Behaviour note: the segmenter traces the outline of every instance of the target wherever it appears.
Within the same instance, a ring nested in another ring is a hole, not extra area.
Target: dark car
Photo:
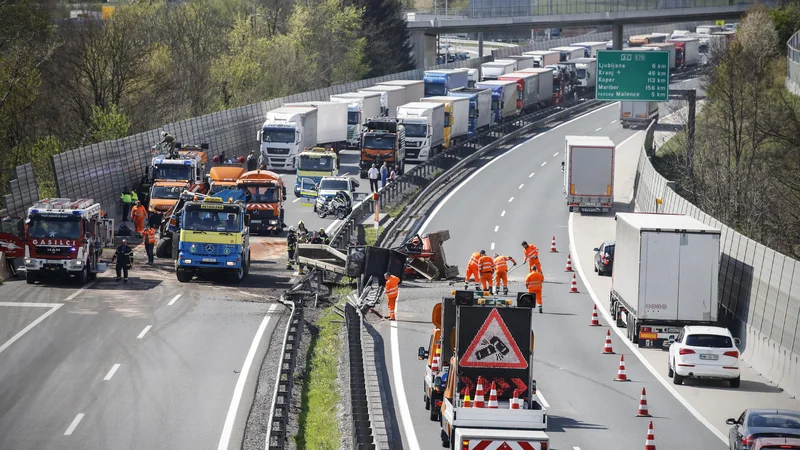
[[[726,423],[732,426],[729,432],[729,444],[731,450],[755,450],[755,442],[760,438],[800,438],[800,411],[768,409],[746,409],[738,419],[728,418]],[[777,446],[776,448],[795,448]],[[768,446],[765,448],[773,448]]]
[[[600,275],[610,275],[612,274],[615,245],[615,241],[607,241],[602,243],[599,247],[592,250],[596,252],[594,259],[594,271]]]
[[[767,450],[790,449],[800,449],[800,438],[757,438],[752,446],[752,450]]]

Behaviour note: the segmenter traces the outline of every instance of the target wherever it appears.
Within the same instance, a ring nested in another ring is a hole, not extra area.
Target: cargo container
[[[620,122],[623,128],[639,125],[642,126],[648,126],[652,120],[658,121],[659,115],[659,102],[624,101],[620,101]]]
[[[517,72],[505,75],[499,78],[499,80],[506,81],[515,81],[517,84],[517,99],[516,104],[518,112],[526,111],[535,107],[538,105],[539,92],[538,91],[538,80],[539,74],[526,72]]]
[[[420,99],[421,102],[430,102],[443,104],[445,107],[445,117],[444,148],[449,149],[459,142],[467,138],[469,130],[469,99],[462,97],[440,96],[434,96]]]
[[[444,143],[445,117],[445,108],[443,104],[430,102],[410,102],[397,108],[396,116],[405,128],[406,134],[406,161],[421,162],[427,160],[441,151]]]
[[[376,86],[401,86],[406,88],[406,94],[407,102],[413,102],[424,96],[424,81],[420,80],[391,80],[378,83]]]
[[[394,117],[398,106],[417,99],[413,99],[407,98],[407,93],[405,88],[400,86],[395,86],[378,85],[362,89],[357,92],[377,92],[381,94],[381,116],[386,117]]]
[[[687,67],[697,65],[700,59],[699,54],[699,49],[700,43],[698,38],[674,38],[668,41],[676,46],[676,67]]]
[[[546,67],[544,68],[531,68],[522,70],[521,72],[530,73],[536,73],[537,75],[538,89],[537,90],[538,94],[537,101],[541,107],[546,107],[552,105],[554,102],[553,96],[554,88],[553,86],[554,82],[554,69],[551,67]]]
[[[532,56],[524,55],[514,55],[510,56],[507,56],[502,59],[517,61],[517,63],[515,71],[519,71],[519,70],[528,68],[532,68],[534,64],[534,59]]]
[[[307,102],[291,103],[282,105],[285,107],[312,107],[317,108],[317,112],[316,142],[308,148],[317,147],[333,148],[337,155],[341,147],[343,147],[347,139],[347,124],[348,112],[347,105],[339,102],[319,101],[311,101]]]
[[[608,212],[613,205],[614,191],[615,145],[608,136],[566,136],[564,182],[567,204],[570,212]]]
[[[503,81],[494,80],[490,81],[483,81],[475,84],[477,89],[492,89],[492,99],[491,108],[494,114],[494,118],[495,122],[500,122],[506,118],[510,117],[517,114],[516,101],[517,89],[517,85],[516,81]]]
[[[670,70],[675,69],[676,67],[676,46],[670,42],[665,43],[660,43],[648,44],[644,47],[652,47],[657,50],[669,52],[669,61],[668,66]]]
[[[350,148],[359,148],[363,125],[369,118],[378,118],[381,114],[381,95],[378,91],[373,93],[367,92],[350,92],[352,93],[339,94],[330,96],[330,101],[345,103],[348,105],[348,127],[347,146]]]
[[[559,62],[561,62],[573,59],[580,58],[584,57],[585,51],[584,47],[578,47],[566,46],[564,47],[558,47],[549,49],[552,51],[557,51],[560,53],[560,57]]]
[[[585,50],[583,56],[587,58],[594,58],[597,56],[597,52],[601,50],[606,50],[606,42],[583,42],[571,44],[572,47],[583,47]]]
[[[438,70],[424,71],[424,97],[441,96],[447,96],[450,89],[467,87],[469,82],[469,72],[465,69],[442,69]]]
[[[493,124],[493,115],[491,107],[492,99],[492,91],[489,89],[478,89],[462,88],[451,91],[450,96],[459,97],[465,97],[469,99],[469,136],[471,137],[476,135]]]
[[[535,50],[537,51],[524,52],[522,56],[532,56],[534,59],[534,68],[543,67],[550,65],[558,64],[560,61],[560,52],[553,50]]]
[[[501,76],[513,72],[515,63],[511,61],[504,62],[492,62],[481,64],[482,80],[480,81],[496,80]]]

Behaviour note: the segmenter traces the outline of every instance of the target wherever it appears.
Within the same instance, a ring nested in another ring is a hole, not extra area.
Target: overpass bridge
[[[700,20],[709,21],[739,18],[755,4],[775,6],[775,0],[541,0],[531,0],[530,4],[522,6],[492,6],[492,0],[471,0],[472,7],[468,9],[450,10],[445,14],[430,11],[408,14],[408,27],[417,67],[421,68],[435,65],[437,35],[477,32],[482,55],[482,32],[524,30],[539,28],[566,28],[611,25],[615,49],[621,49],[624,25],[657,24]]]

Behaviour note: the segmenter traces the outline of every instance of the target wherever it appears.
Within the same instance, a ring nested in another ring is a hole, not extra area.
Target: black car
[[[594,271],[600,275],[610,275],[612,274],[615,245],[615,241],[605,241],[597,248],[592,249],[596,252],[594,259]]]
[[[732,426],[729,432],[729,445],[731,450],[750,450],[756,439],[769,437],[786,438],[800,438],[800,411],[769,409],[746,409],[738,419],[728,418],[726,423]]]

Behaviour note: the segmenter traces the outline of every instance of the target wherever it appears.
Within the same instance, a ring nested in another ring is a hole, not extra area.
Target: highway
[[[281,262],[268,261],[283,254],[261,237],[254,241],[252,275],[239,286],[227,286],[196,280],[189,284],[178,284],[168,262],[159,262],[149,268],[140,262],[145,258],[137,249],[138,261],[127,284],[116,283],[111,272],[102,275],[94,282],[82,288],[72,285],[27,285],[23,279],[10,280],[0,287],[0,448],[5,450],[44,449],[100,449],[218,448],[238,447],[253,397],[260,368],[274,331],[280,343],[286,308],[276,302],[281,290],[288,287],[288,275]]]
[[[547,131],[494,158],[445,197],[434,210],[424,225],[424,231],[450,230],[451,238],[447,245],[448,259],[462,270],[471,253],[480,249],[510,255],[522,261],[521,241],[526,240],[539,246],[545,278],[544,314],[534,314],[536,344],[534,364],[541,402],[549,409],[548,435],[556,449],[639,448],[646,433],[648,419],[635,417],[641,388],[646,388],[655,427],[656,443],[665,448],[722,449],[728,447],[712,430],[690,413],[614,335],[615,356],[601,355],[607,326],[588,327],[593,301],[580,281],[578,294],[569,293],[571,274],[564,271],[569,244],[568,226],[570,214],[564,205],[560,167],[565,135],[608,135],[619,146],[639,131],[622,129],[618,122],[618,104],[612,104]],[[381,322],[380,331],[390,346],[388,365],[404,445],[408,449],[440,449],[439,424],[429,420],[422,401],[423,362],[417,361],[417,348],[429,344],[430,309],[440,297],[463,285],[458,281],[454,284],[404,283],[398,303],[398,322]],[[614,383],[621,354],[625,356],[629,383]],[[510,290],[522,290],[525,269],[511,273]],[[555,235],[558,253],[549,253],[550,241]],[[664,107],[662,117],[670,113]]]

